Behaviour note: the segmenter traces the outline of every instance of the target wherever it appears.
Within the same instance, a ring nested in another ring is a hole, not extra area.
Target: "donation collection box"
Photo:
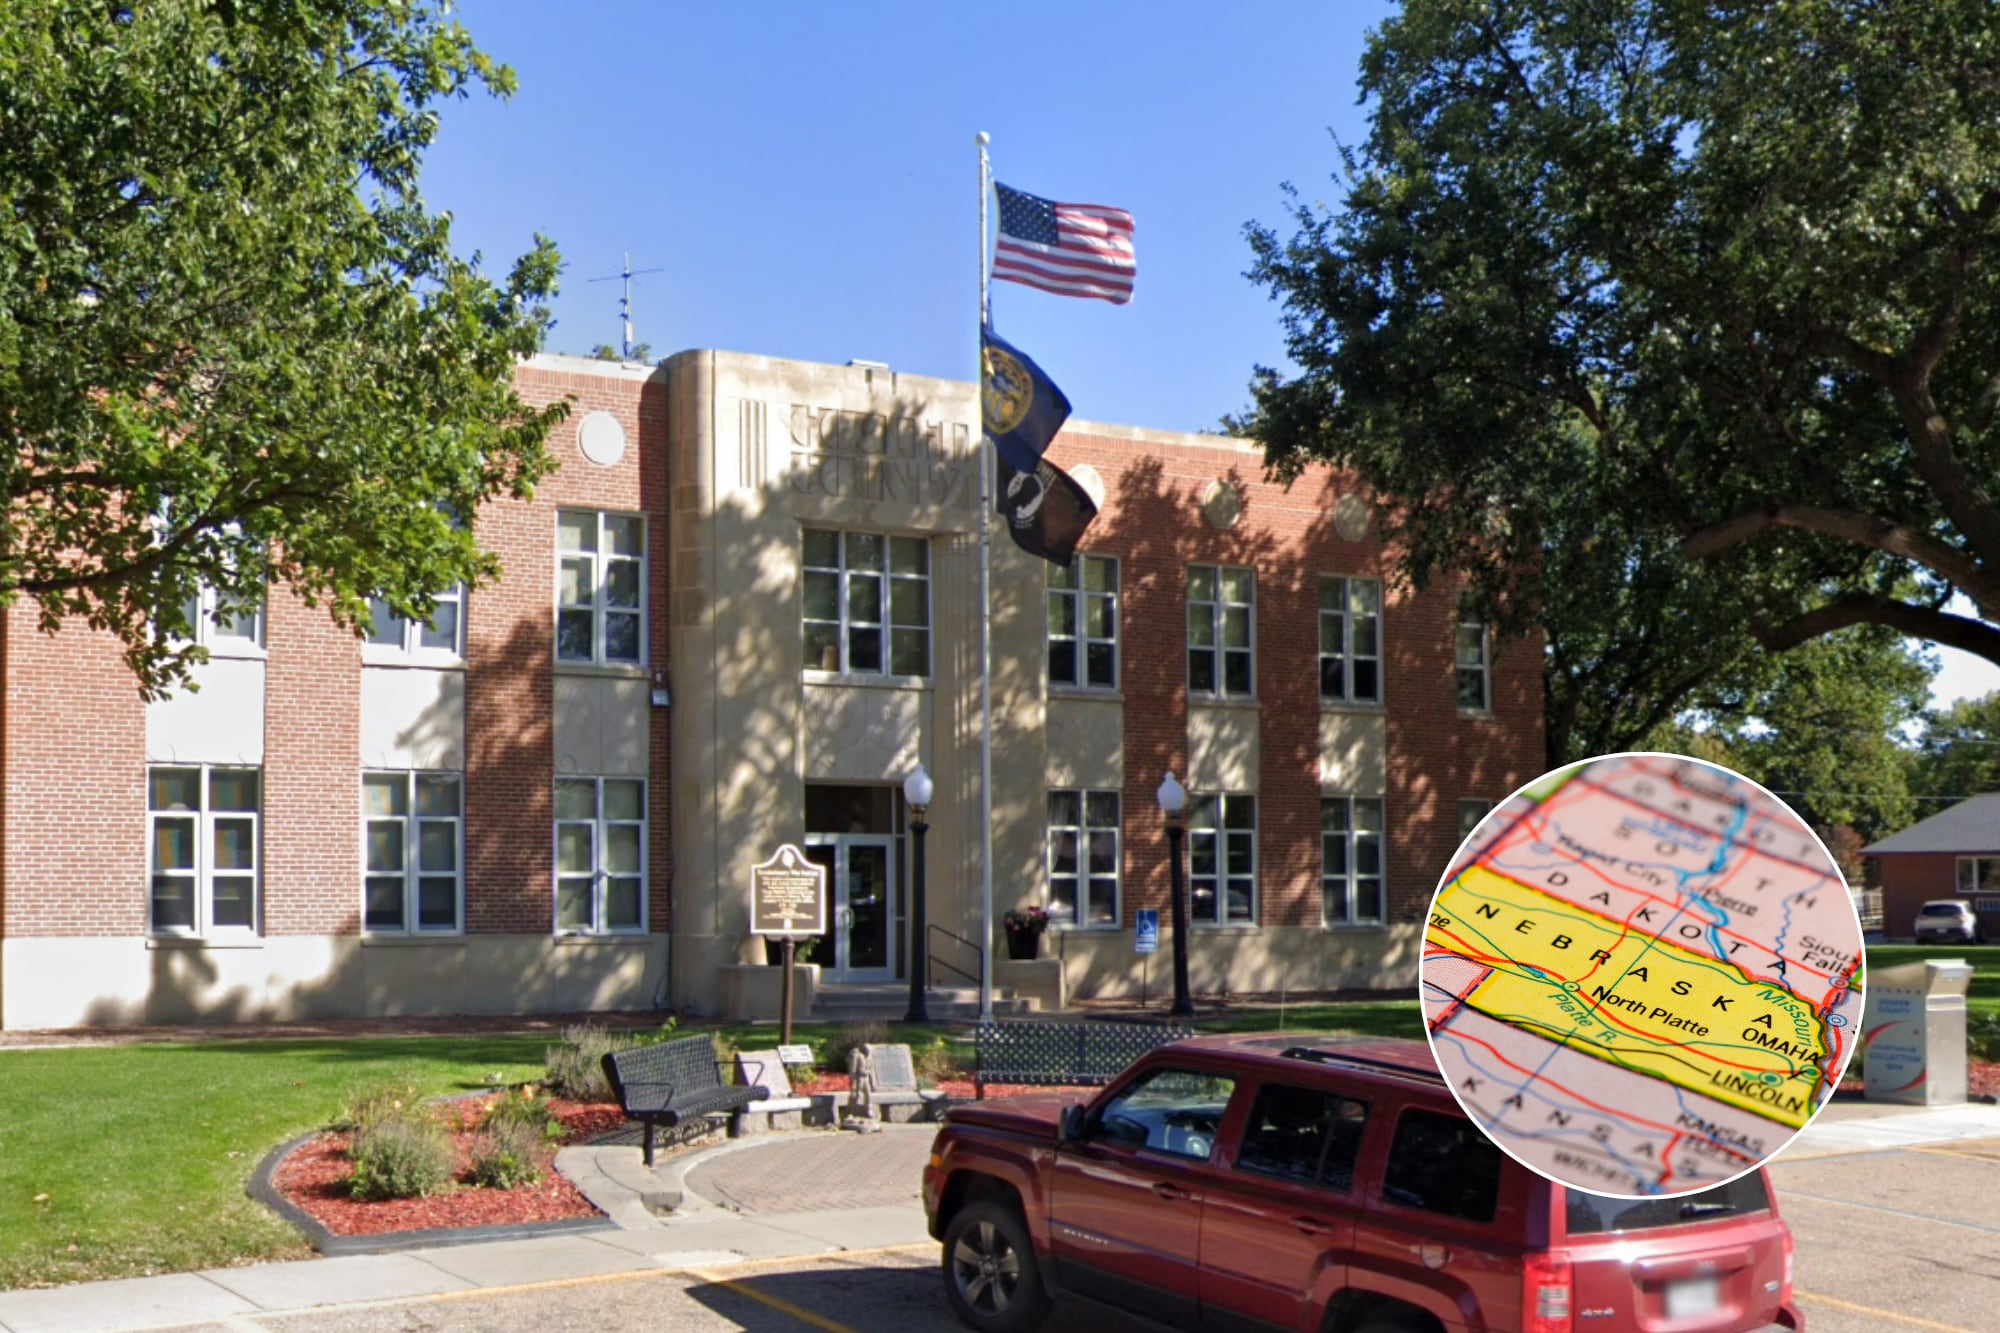
[[[1867,1101],[1915,1105],[1961,1104],[1967,1100],[1966,998],[1973,967],[1961,960],[1932,960],[1867,971],[1865,991],[1863,1073]]]

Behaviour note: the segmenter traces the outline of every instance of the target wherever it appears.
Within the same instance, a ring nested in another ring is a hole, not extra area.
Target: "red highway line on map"
[[[1433,1031],[1441,1029],[1460,1008],[1464,1006],[1467,996],[1492,974],[1490,967],[1484,974],[1475,978],[1460,992],[1445,992],[1452,995],[1452,1001],[1445,1011],[1430,1025]]]
[[[1689,1044],[1670,1038],[1663,1038],[1623,1023],[1615,1014],[1606,1011],[1602,1004],[1593,1004],[1580,990],[1574,993],[1586,1004],[1590,1004],[1594,1015],[1609,1026],[1614,1026],[1638,1037],[1659,1041],[1667,1046],[1687,1052],[1690,1058],[1708,1060],[1748,1072],[1771,1073],[1776,1071],[1764,1066],[1741,1064],[1716,1055],[1694,1053]],[[1533,966],[1545,975],[1554,976],[1560,983],[1572,980],[1549,969],[1504,955],[1481,955],[1468,943],[1447,929],[1434,926],[1430,928],[1459,944],[1464,951],[1461,956],[1494,965],[1501,961],[1518,966]],[[1587,976],[1575,982],[1579,988]]]
[[[1502,849],[1496,844],[1485,857],[1465,868],[1478,867],[1519,886],[1535,891],[1609,923],[1621,924],[1618,919],[1580,902],[1550,893],[1545,886],[1533,884],[1491,863],[1491,856]],[[1676,912],[1687,910],[1688,906],[1610,878],[1588,860],[1570,859],[1570,864],[1583,868],[1607,886],[1635,894]],[[1741,973],[1746,980],[1791,990],[1789,982],[1758,977],[1730,958],[1722,957],[1714,960]],[[1773,953],[1768,945],[1712,922],[1703,921],[1704,925],[1743,943]],[[1829,981],[1834,973],[1822,971],[1801,960],[1795,964],[1802,970]],[[1555,842],[1548,842],[1552,855],[1564,856]],[[1787,959],[1789,972],[1793,960]]]
[[[1496,1061],[1526,1076],[1530,1081],[1543,1082],[1567,1095],[1580,1104],[1607,1115],[1674,1135],[1683,1135],[1683,1130],[1632,1113],[1611,1108],[1591,1100],[1565,1085],[1531,1071],[1509,1059],[1490,1043],[1459,1028],[1452,1033],[1456,1039],[1469,1041],[1486,1049]],[[1723,1152],[1747,1162],[1760,1160],[1712,1138],[1705,1140]]]

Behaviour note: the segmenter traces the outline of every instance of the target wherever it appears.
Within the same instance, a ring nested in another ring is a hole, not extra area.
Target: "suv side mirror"
[[[1066,1105],[1062,1110],[1059,1123],[1059,1142],[1066,1144],[1075,1144],[1084,1141],[1085,1109],[1081,1104]]]

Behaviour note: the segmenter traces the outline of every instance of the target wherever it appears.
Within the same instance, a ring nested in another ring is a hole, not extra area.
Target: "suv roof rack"
[[[1365,1056],[1345,1051],[1300,1045],[1289,1047],[1280,1052],[1280,1058],[1306,1060],[1318,1063],[1336,1063],[1378,1069],[1413,1077],[1443,1081],[1441,1072],[1434,1068],[1426,1069],[1397,1061]]]

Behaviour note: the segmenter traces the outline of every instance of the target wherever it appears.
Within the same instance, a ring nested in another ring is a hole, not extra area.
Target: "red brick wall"
[[[1166,842],[1155,793],[1164,771],[1187,777],[1185,570],[1190,562],[1252,567],[1256,578],[1254,641],[1260,763],[1258,786],[1259,922],[1275,927],[1320,924],[1320,767],[1317,656],[1318,579],[1322,574],[1383,578],[1388,919],[1418,921],[1458,841],[1457,802],[1475,796],[1495,803],[1540,773],[1543,754],[1540,643],[1511,643],[1495,656],[1492,718],[1463,718],[1457,710],[1454,647],[1456,588],[1408,591],[1385,574],[1394,562],[1371,534],[1349,543],[1332,528],[1333,503],[1351,487],[1320,471],[1288,488],[1263,480],[1260,455],[1071,433],[1060,436],[1049,457],[1067,470],[1088,463],[1102,475],[1107,495],[1082,549],[1121,560],[1121,688],[1124,702],[1125,912],[1169,906]],[[1207,486],[1218,477],[1230,481],[1242,498],[1241,519],[1226,532],[1208,525],[1201,512]]]
[[[145,931],[148,910],[145,817],[145,710],[116,638],[71,620],[55,637],[38,632],[34,606],[19,600],[5,611],[5,730],[0,739],[0,779],[5,786],[0,876],[7,888],[0,905],[0,937],[134,935]]]
[[[647,519],[649,668],[668,683],[668,521],[666,392],[663,379],[641,381],[525,366],[516,376],[522,398],[536,405],[571,398],[571,416],[551,433],[550,446],[561,466],[539,486],[533,503],[500,502],[482,511],[477,531],[482,543],[498,554],[507,572],[501,584],[475,593],[469,617],[466,726],[468,753],[467,834],[469,881],[469,930],[548,932],[553,922],[554,637],[555,541],[558,509],[571,507],[645,513]],[[651,929],[665,932],[670,914],[669,709],[651,708],[648,880]],[[592,410],[610,411],[625,429],[626,453],[615,466],[602,467],[583,459],[576,446],[576,426]]]
[[[273,587],[267,598],[262,829],[263,839],[264,930],[269,935],[357,934],[360,929],[360,646],[357,637],[336,625],[324,607],[310,608],[283,587]]]

